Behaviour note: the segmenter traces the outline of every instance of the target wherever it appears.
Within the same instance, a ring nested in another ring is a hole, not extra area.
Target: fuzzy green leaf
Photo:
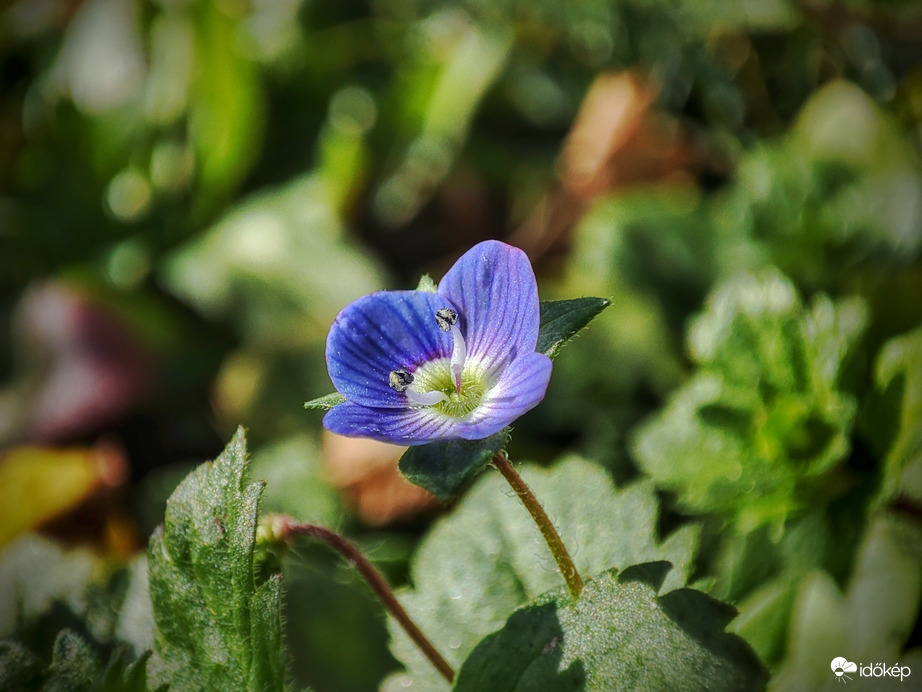
[[[328,410],[346,401],[345,397],[338,392],[334,392],[329,394],[319,397],[305,403],[303,408],[311,410]]]
[[[536,351],[555,358],[566,343],[585,327],[610,304],[610,300],[596,297],[585,297],[576,299],[552,301],[542,301],[540,305],[540,327]]]
[[[215,462],[203,464],[190,473],[168,500],[164,525],[153,534],[148,552],[151,597],[156,625],[154,652],[149,667],[153,681],[184,690],[229,690],[282,689],[284,681],[280,615],[281,574],[258,570],[254,552],[258,502],[264,486],[260,482],[245,484],[246,444],[242,428]]]
[[[419,547],[413,564],[412,581],[417,588],[400,594],[401,601],[424,632],[430,633],[437,647],[452,665],[458,666],[483,637],[501,627],[515,608],[564,583],[530,516],[499,474],[489,473],[480,478],[449,515],[436,524]],[[659,506],[651,482],[641,482],[616,490],[609,475],[600,467],[575,457],[547,469],[526,466],[520,471],[556,525],[582,576],[591,576],[607,569],[650,560],[669,560],[678,566],[667,578],[671,589],[682,586],[688,577],[700,534],[696,526],[683,526],[661,542],[657,536]],[[400,630],[391,622],[392,650],[408,671],[389,678],[385,690],[445,690],[447,685]]]
[[[28,649],[17,642],[5,640],[0,642],[0,689],[10,692],[17,692],[38,689],[42,678],[43,668],[42,661]]]
[[[629,567],[617,575],[614,569],[588,581],[579,599],[574,602],[566,592],[557,589],[514,613],[501,630],[491,635],[478,645],[460,669],[454,690],[490,690],[494,692],[589,689],[611,692],[642,690],[762,690],[768,676],[753,652],[743,640],[722,630],[736,611],[700,592],[685,588],[657,595],[670,565],[661,561]]]
[[[147,652],[131,662],[128,647],[119,647],[104,670],[90,645],[80,636],[67,628],[58,633],[53,645],[50,664],[43,664],[42,660],[27,648],[18,643],[10,641],[0,642],[0,688],[6,692],[16,692],[40,689],[45,692],[148,692],[146,665],[151,653]],[[166,692],[166,686],[161,686],[156,692]]]
[[[843,485],[834,481],[837,469],[850,450],[850,436],[857,408],[855,398],[844,388],[849,358],[867,322],[865,304],[857,299],[834,303],[821,295],[808,307],[802,305],[791,283],[777,273],[744,277],[724,284],[710,299],[705,312],[691,325],[688,348],[699,369],[670,399],[666,407],[640,429],[632,448],[643,470],[663,487],[677,493],[680,503],[691,512],[720,512],[745,532],[767,524],[779,526],[792,512],[821,505],[835,498]]]
[[[69,630],[63,630],[58,635],[54,644],[51,664],[45,673],[44,683],[42,687],[43,692],[78,692],[91,689],[103,673],[99,661],[90,647],[80,636]]]
[[[398,465],[399,470],[408,480],[432,493],[445,502],[450,500],[469,484],[476,474],[488,464],[494,455],[506,445],[509,435],[507,428],[490,437],[480,440],[452,440],[411,447],[402,456]]]

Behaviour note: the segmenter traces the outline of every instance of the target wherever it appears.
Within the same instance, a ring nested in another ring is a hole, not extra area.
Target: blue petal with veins
[[[327,412],[323,426],[336,433],[410,445],[450,439],[483,439],[499,431],[542,401],[552,372],[550,358],[535,351],[540,320],[537,284],[529,262],[523,251],[498,241],[485,241],[464,254],[442,279],[437,292],[409,291],[380,292],[363,297],[346,307],[335,320],[328,337],[326,354],[329,373],[337,390],[348,400]]]

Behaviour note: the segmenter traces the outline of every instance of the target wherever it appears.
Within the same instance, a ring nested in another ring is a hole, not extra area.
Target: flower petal
[[[517,357],[535,351],[540,323],[539,302],[536,280],[528,258],[522,250],[498,241],[486,241],[476,245],[459,259],[443,278],[438,287],[438,294],[449,301],[459,312],[469,356],[483,363],[491,370],[497,371]]]
[[[499,431],[536,406],[543,400],[551,377],[552,361],[546,355],[538,353],[530,353],[515,359],[503,372],[496,384],[486,395],[481,403],[468,419],[458,423],[454,435],[466,439],[482,439]]]
[[[438,440],[455,437],[451,432],[457,421],[431,408],[371,408],[347,402],[330,409],[324,416],[323,425],[327,430],[344,436],[372,438],[381,441],[405,445],[419,445]]]
[[[323,424],[326,429],[347,436],[368,437],[382,441],[406,445],[417,445],[439,440],[458,439],[483,439],[503,429],[542,400],[549,382],[552,366],[550,359],[543,354],[531,353],[512,362],[478,408],[462,420],[444,414],[432,407],[414,408],[371,408],[347,402],[335,407],[326,413]]]
[[[433,293],[414,291],[392,291],[375,293],[359,299],[343,309],[332,325],[327,341],[326,356],[330,376],[336,389],[350,401],[363,406],[407,408],[406,396],[389,387],[389,375],[392,370],[403,369],[412,373],[419,364],[440,357],[450,357],[452,349],[452,335],[438,329],[434,315],[437,310],[446,306],[446,299]]]

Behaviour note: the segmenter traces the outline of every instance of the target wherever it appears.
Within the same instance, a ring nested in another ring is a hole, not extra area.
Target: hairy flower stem
[[[583,587],[583,582],[559,534],[536,497],[506,457],[504,453],[500,452],[493,457],[493,463],[510,485],[528,510],[545,540],[554,558],[570,592],[574,599],[578,599]]]
[[[455,671],[441,655],[413,621],[401,605],[383,576],[356,548],[335,532],[321,526],[295,522],[287,518],[285,524],[278,533],[283,537],[297,535],[307,536],[320,540],[341,554],[361,575],[380,599],[391,614],[444,678],[450,683],[454,680]]]

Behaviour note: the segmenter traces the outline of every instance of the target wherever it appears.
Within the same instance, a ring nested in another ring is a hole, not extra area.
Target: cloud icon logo
[[[846,673],[853,673],[857,672],[858,668],[857,664],[849,661],[843,657],[837,657],[832,660],[830,665],[832,670],[836,676],[838,682],[846,682],[851,679]]]

